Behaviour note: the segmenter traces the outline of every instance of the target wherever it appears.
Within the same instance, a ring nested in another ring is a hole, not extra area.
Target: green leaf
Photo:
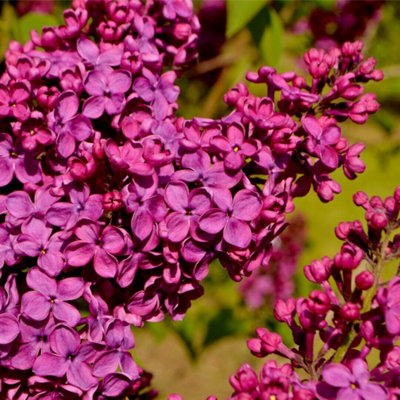
[[[269,65],[277,67],[283,50],[284,40],[284,31],[281,20],[278,14],[274,9],[270,8],[268,11],[269,15],[269,25],[265,28],[264,33],[261,39],[260,46],[260,51],[264,61]]]
[[[39,35],[43,27],[50,26],[55,26],[59,24],[55,16],[49,14],[35,13],[28,13],[19,19],[13,28],[13,33],[16,40],[25,43],[30,39],[30,33],[32,29],[38,30]]]
[[[234,318],[234,314],[232,308],[222,308],[211,318],[208,324],[207,329],[207,333],[204,340],[204,346],[208,346],[216,341],[221,339],[225,337],[229,337],[238,333],[244,332],[243,325],[246,321],[239,321]]]
[[[4,54],[7,49],[12,38],[11,34],[11,30],[17,20],[15,9],[7,2],[5,2],[2,7],[2,12],[0,18],[0,60],[4,59]]]
[[[246,26],[252,19],[270,0],[227,0],[227,23],[226,34],[227,38],[231,37]]]

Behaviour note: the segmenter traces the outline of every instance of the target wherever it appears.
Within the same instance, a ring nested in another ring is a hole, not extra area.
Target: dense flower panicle
[[[341,166],[350,180],[363,170],[361,143],[351,146],[341,134],[338,123],[348,118],[361,124],[380,107],[372,95],[363,95],[362,83],[383,78],[372,60],[364,61],[359,41],[317,56],[327,65],[316,73],[313,60],[309,62],[310,82],[292,72],[279,74],[270,66],[248,74],[248,80],[268,85],[268,95],[258,99],[241,83],[224,97],[232,112],[217,121],[197,118],[187,121],[176,116],[179,88],[174,84],[180,71],[196,57],[196,41],[200,27],[189,0],[74,0],[72,9],[64,11],[64,25],[31,32],[31,39],[25,46],[12,42],[7,52],[6,69],[0,79],[0,188],[0,262],[2,283],[0,317],[0,367],[8,371],[0,378],[1,390],[10,398],[47,397],[60,391],[62,397],[93,399],[152,396],[154,392],[145,392],[150,377],[135,364],[130,351],[135,344],[129,326],[142,326],[145,321],[160,321],[168,313],[175,321],[183,318],[192,301],[203,294],[202,282],[212,260],[217,258],[236,282],[260,266],[266,267],[273,256],[273,243],[286,226],[285,216],[294,210],[292,199],[308,193],[312,186],[323,201],[330,201],[341,188],[329,175]],[[295,306],[309,334],[314,327],[323,325],[324,314],[317,305],[321,299],[316,295],[312,302],[300,301]],[[376,201],[367,215],[370,226],[384,228],[385,217]],[[347,274],[358,261],[358,252],[346,247],[341,258]],[[382,293],[381,302],[389,305],[388,320],[397,315],[396,301]],[[358,318],[350,303],[339,315],[347,320]],[[78,310],[85,303],[90,314],[83,318]],[[306,59],[315,60],[315,51],[310,51]],[[12,374],[23,371],[17,380]]]

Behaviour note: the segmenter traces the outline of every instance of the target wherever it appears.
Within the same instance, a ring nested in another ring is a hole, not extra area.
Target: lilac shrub
[[[274,314],[276,319],[287,324],[292,333],[295,345],[291,349],[284,344],[280,335],[265,328],[257,328],[257,338],[248,340],[248,347],[255,356],[260,357],[275,354],[288,359],[290,363],[280,366],[273,360],[266,361],[258,376],[248,364],[244,364],[230,379],[234,392],[229,399],[263,399],[267,398],[304,399],[397,399],[399,395],[400,348],[398,342],[400,335],[400,297],[398,269],[394,269],[390,261],[399,258],[399,231],[400,185],[391,196],[383,200],[377,196],[369,198],[363,191],[354,194],[354,203],[365,209],[366,228],[361,221],[341,222],[335,230],[336,236],[344,242],[340,251],[332,258],[327,257],[313,261],[304,267],[304,273],[307,279],[321,287],[312,291],[307,298],[280,300],[275,303]],[[295,371],[301,368],[308,378],[301,380]],[[382,273],[391,278],[382,282]]]
[[[383,79],[372,58],[364,60],[361,42],[349,43],[328,52],[313,50],[304,55],[312,81],[293,72],[279,74],[269,66],[247,75],[248,80],[266,85],[267,96],[255,97],[242,82],[226,94],[225,101],[233,111],[217,121],[197,118],[187,121],[176,116],[179,88],[174,84],[179,73],[195,59],[199,25],[189,0],[106,0],[102,1],[74,0],[72,9],[64,11],[65,26],[43,28],[41,34],[32,30],[30,41],[24,46],[12,41],[6,55],[6,69],[0,78],[0,213],[0,264],[1,270],[0,307],[0,390],[6,399],[46,398],[53,397],[69,399],[153,398],[156,393],[147,389],[151,377],[134,362],[131,351],[135,344],[131,326],[141,327],[145,321],[158,322],[168,315],[175,321],[183,318],[192,301],[203,294],[202,283],[211,261],[218,259],[235,281],[268,264],[273,251],[272,241],[286,228],[285,215],[293,210],[292,199],[314,189],[322,201],[329,201],[341,190],[330,174],[341,166],[350,180],[365,169],[359,157],[363,144],[350,145],[342,135],[338,123],[348,118],[360,124],[380,108],[373,94],[363,94],[363,82]]]

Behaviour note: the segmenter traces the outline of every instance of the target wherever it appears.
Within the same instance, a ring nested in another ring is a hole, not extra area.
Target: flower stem
[[[388,247],[391,230],[390,227],[386,232],[382,244],[381,249],[377,257],[376,265],[373,272],[375,277],[373,286],[369,289],[367,291],[364,297],[363,306],[360,315],[370,310],[371,304],[377,290],[378,284],[380,278],[385,264],[387,247]],[[357,334],[352,325],[350,330],[342,346],[339,347],[334,357],[333,358],[332,362],[341,362],[346,353],[350,349],[351,345]]]

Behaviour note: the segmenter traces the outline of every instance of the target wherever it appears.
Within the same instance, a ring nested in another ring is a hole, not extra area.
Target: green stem
[[[375,277],[373,286],[367,291],[364,297],[363,306],[361,310],[360,315],[370,310],[371,304],[377,290],[378,283],[382,273],[385,263],[387,247],[388,247],[391,230],[390,227],[385,235],[384,239],[382,243],[381,250],[377,258],[377,262],[373,272]],[[357,334],[353,328],[352,325],[345,341],[342,346],[339,347],[334,357],[333,358],[332,362],[341,362],[346,353],[349,349],[351,345]]]

